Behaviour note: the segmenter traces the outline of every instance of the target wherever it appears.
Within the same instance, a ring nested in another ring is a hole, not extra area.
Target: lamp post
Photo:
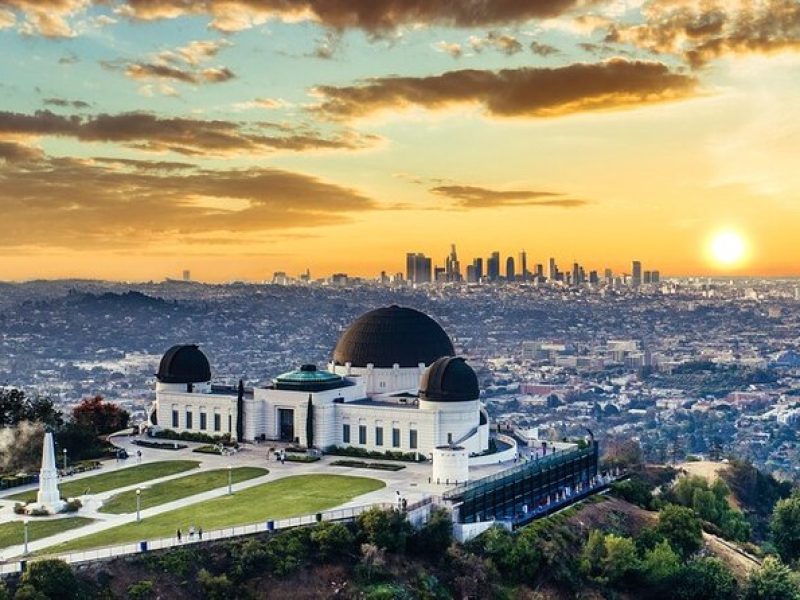
[[[140,515],[141,507],[141,489],[137,487],[136,492],[136,520],[138,523],[141,519]]]
[[[23,555],[27,555],[28,553],[29,531],[28,526],[29,528],[29,520],[25,519],[23,522],[24,528],[24,542]]]
[[[63,468],[66,475],[67,465],[67,449],[65,448],[63,448]]]
[[[228,495],[232,495],[232,465],[228,464]]]

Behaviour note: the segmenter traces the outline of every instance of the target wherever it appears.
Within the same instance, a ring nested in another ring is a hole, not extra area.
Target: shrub
[[[147,600],[152,598],[154,590],[154,582],[150,580],[142,580],[130,585],[127,589],[127,595],[130,600]]]
[[[78,582],[69,566],[63,561],[55,559],[48,559],[30,563],[21,580],[23,585],[29,585],[50,600],[72,600],[78,598]]]
[[[369,463],[365,461],[355,460],[336,460],[331,463],[332,466],[338,466],[356,468],[363,468],[388,471],[398,471],[406,468],[405,465],[399,465],[387,463]]]
[[[699,558],[691,561],[685,566],[677,571],[673,579],[671,587],[671,598],[678,600],[732,600],[736,598],[737,586],[736,580],[727,567],[718,559],[706,558]]]
[[[82,503],[80,499],[75,498],[66,502],[64,512],[71,513],[77,512],[82,507]]]
[[[778,501],[774,510],[770,525],[775,545],[782,559],[787,562],[800,558],[800,494],[796,493],[789,498]]]
[[[412,452],[404,453],[406,452],[388,450],[384,452],[374,451],[370,451],[363,448],[348,446],[343,447],[331,446],[325,450],[325,454],[363,458],[393,460],[411,462],[424,462],[426,459],[420,454]]]
[[[218,443],[222,443],[226,445],[238,446],[236,443],[231,442],[231,437],[229,433],[218,435],[211,435],[199,432],[188,432],[190,431],[179,432],[169,429],[163,429],[153,434],[153,437],[164,439],[169,439],[210,444]]]
[[[791,570],[774,557],[767,557],[760,568],[751,572],[743,593],[743,600],[800,600],[800,583],[797,579],[797,575],[793,574]]]
[[[25,514],[25,504],[19,503],[15,503],[13,510],[15,514],[16,514],[20,515]]]
[[[225,574],[214,576],[205,569],[201,569],[198,574],[197,580],[205,595],[208,600],[227,600],[233,597],[233,585]]]
[[[355,546],[355,537],[348,527],[340,523],[323,522],[315,526],[310,535],[310,540],[316,545],[319,552],[322,557],[328,559],[338,559],[350,557],[354,554]]]

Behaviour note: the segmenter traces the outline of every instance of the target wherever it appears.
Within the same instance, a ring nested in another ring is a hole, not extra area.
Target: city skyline
[[[529,256],[592,263],[620,271],[634,257],[671,275],[799,275],[800,252],[794,238],[800,226],[800,176],[795,166],[800,136],[798,4],[779,0],[752,3],[715,0],[542,0],[455,2],[233,0],[225,3],[170,0],[0,0],[0,210],[8,226],[0,242],[0,280],[87,278],[142,281],[180,276],[185,268],[202,281],[262,280],[274,271],[330,273],[343,271],[360,276],[403,270],[402,258],[409,247],[431,252],[456,240],[463,256],[483,256],[485,248],[526,249]]]

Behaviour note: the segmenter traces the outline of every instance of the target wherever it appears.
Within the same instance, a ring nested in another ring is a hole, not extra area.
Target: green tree
[[[314,527],[310,535],[310,539],[317,547],[322,557],[329,560],[337,560],[346,559],[353,556],[355,552],[355,537],[345,524],[337,523],[323,522]]]
[[[693,554],[702,547],[702,530],[700,521],[691,509],[675,505],[668,505],[659,513],[659,521],[655,531],[662,535],[683,558],[687,558]]]
[[[442,558],[453,541],[453,533],[452,520],[448,511],[438,508],[434,508],[431,512],[428,521],[419,529],[413,534],[411,542],[416,552],[432,558]]]
[[[51,600],[72,600],[78,598],[78,582],[70,567],[63,561],[55,559],[48,559],[30,563],[21,580],[23,585],[27,584]]]
[[[357,519],[357,523],[367,542],[392,552],[404,552],[410,531],[410,526],[403,515],[397,511],[391,510],[384,510],[374,507],[360,514]]]
[[[0,600],[11,600],[11,597],[6,586],[5,585],[1,580],[0,583]]]
[[[128,600],[147,600],[153,597],[154,593],[154,582],[151,580],[140,580],[128,586],[127,591]]]
[[[800,493],[795,493],[791,497],[777,502],[771,519],[770,526],[775,545],[782,559],[788,563],[800,557]]]
[[[663,586],[672,579],[681,567],[680,558],[665,539],[657,544],[651,549],[645,552],[642,562],[641,569],[645,582],[652,586],[657,587]]]
[[[737,592],[737,584],[736,580],[730,571],[720,560],[713,558],[699,558],[691,561],[682,568],[676,572],[671,588],[671,597],[677,600],[732,600],[736,598]]]
[[[631,584],[637,574],[639,567],[639,560],[635,545],[630,538],[610,534],[605,536],[604,542],[605,548],[605,554],[601,560],[603,575],[611,584]]]
[[[587,542],[585,543],[581,554],[580,565],[581,570],[584,574],[594,578],[600,577],[602,573],[602,566],[606,553],[605,540],[605,536],[601,530],[592,530],[589,535]]]
[[[515,565],[514,561],[515,537],[507,530],[500,526],[493,526],[466,545],[468,551],[488,560],[505,578],[514,574]]]
[[[796,575],[778,559],[773,557],[767,557],[760,568],[751,572],[744,589],[743,600],[800,600],[800,584]]]

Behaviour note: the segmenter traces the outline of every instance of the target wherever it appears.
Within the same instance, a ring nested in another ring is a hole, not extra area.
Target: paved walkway
[[[241,451],[233,455],[223,456],[192,452],[193,448],[204,444],[185,443],[189,448],[181,450],[166,450],[142,448],[132,443],[135,438],[116,437],[113,443],[127,450],[131,458],[123,461],[105,461],[102,469],[71,476],[64,480],[71,481],[151,462],[170,460],[195,460],[200,462],[200,468],[93,495],[81,496],[84,507],[76,514],[55,516],[50,518],[65,518],[79,516],[95,519],[94,523],[29,543],[29,552],[36,552],[45,548],[131,522],[136,521],[136,513],[112,514],[99,512],[102,502],[115,495],[139,487],[143,489],[154,484],[213,469],[224,469],[228,467],[256,466],[269,469],[269,474],[232,485],[234,492],[286,477],[305,474],[337,474],[366,477],[384,481],[386,487],[360,496],[335,508],[348,508],[376,503],[396,503],[398,495],[405,498],[410,505],[430,495],[439,496],[448,488],[429,483],[431,468],[429,463],[399,463],[406,467],[398,471],[389,471],[331,466],[330,462],[347,457],[324,456],[320,461],[309,463],[280,462],[274,459],[267,461],[267,451],[273,444],[243,445]],[[226,486],[142,510],[141,519],[227,495]],[[0,496],[0,523],[25,519],[13,513],[13,501],[7,502]],[[483,477],[510,465],[506,463],[470,469],[473,478]],[[21,544],[0,550],[3,561],[22,556],[23,548]],[[9,490],[6,496],[37,489],[37,484]],[[134,457],[139,449],[143,452],[141,462]]]

